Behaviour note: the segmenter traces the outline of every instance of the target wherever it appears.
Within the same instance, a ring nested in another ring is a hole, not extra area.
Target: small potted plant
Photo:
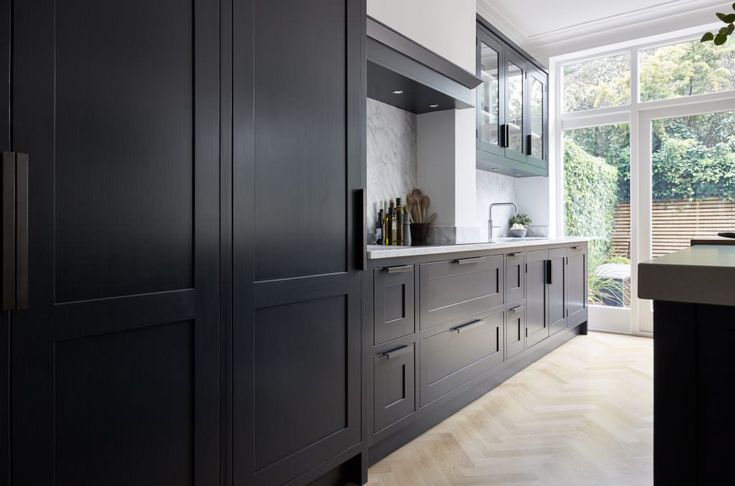
[[[516,214],[509,220],[510,232],[511,236],[521,238],[525,237],[527,232],[527,228],[532,222],[531,218],[526,214]]]

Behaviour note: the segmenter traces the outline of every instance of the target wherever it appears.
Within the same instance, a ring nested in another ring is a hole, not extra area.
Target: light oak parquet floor
[[[412,486],[476,485],[628,486],[651,485],[653,470],[653,344],[652,339],[597,333],[575,338],[373,466],[369,471],[369,486]]]

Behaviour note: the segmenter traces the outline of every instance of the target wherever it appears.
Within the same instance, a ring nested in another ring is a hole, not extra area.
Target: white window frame
[[[725,111],[735,111],[735,90],[645,102],[640,102],[639,51],[648,49],[698,39],[702,33],[713,29],[718,24],[711,24],[671,33],[604,47],[557,56],[550,59],[550,170],[550,221],[552,234],[564,235],[565,229],[563,198],[564,173],[563,154],[563,132],[567,130],[605,125],[628,123],[630,132],[631,260],[634,267],[640,262],[650,260],[652,253],[651,231],[652,211],[651,122],[656,119]],[[631,61],[631,103],[623,106],[572,112],[563,112],[563,91],[562,72],[564,66],[598,58],[624,54],[629,53]],[[652,311],[650,302],[637,299],[637,273],[634,268],[631,273],[631,309],[596,306],[590,306],[590,326],[599,330],[649,336],[653,335]]]

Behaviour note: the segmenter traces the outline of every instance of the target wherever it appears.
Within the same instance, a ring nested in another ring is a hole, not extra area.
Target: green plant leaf
[[[728,35],[732,34],[735,29],[735,24],[732,23],[728,25],[727,31]]]
[[[726,15],[723,20],[726,23],[731,23],[735,22],[735,14],[731,14],[733,13]]]
[[[714,41],[714,37],[713,33],[709,32],[707,32],[702,36],[701,41],[702,42]]]
[[[719,12],[715,14],[720,20],[726,23],[730,23],[729,22],[727,19],[730,14],[727,14]]]
[[[728,38],[726,34],[718,33],[719,34],[715,36],[714,40],[714,44],[718,46],[722,45],[726,42]]]

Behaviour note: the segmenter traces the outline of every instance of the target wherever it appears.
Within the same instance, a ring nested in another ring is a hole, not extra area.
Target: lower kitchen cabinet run
[[[534,245],[520,250],[458,252],[448,255],[423,255],[372,260],[366,286],[374,291],[370,310],[372,327],[363,332],[367,389],[372,390],[372,406],[368,413],[372,420],[368,422],[369,463],[375,462],[491,389],[537,359],[578,334],[586,332],[586,243]]]

